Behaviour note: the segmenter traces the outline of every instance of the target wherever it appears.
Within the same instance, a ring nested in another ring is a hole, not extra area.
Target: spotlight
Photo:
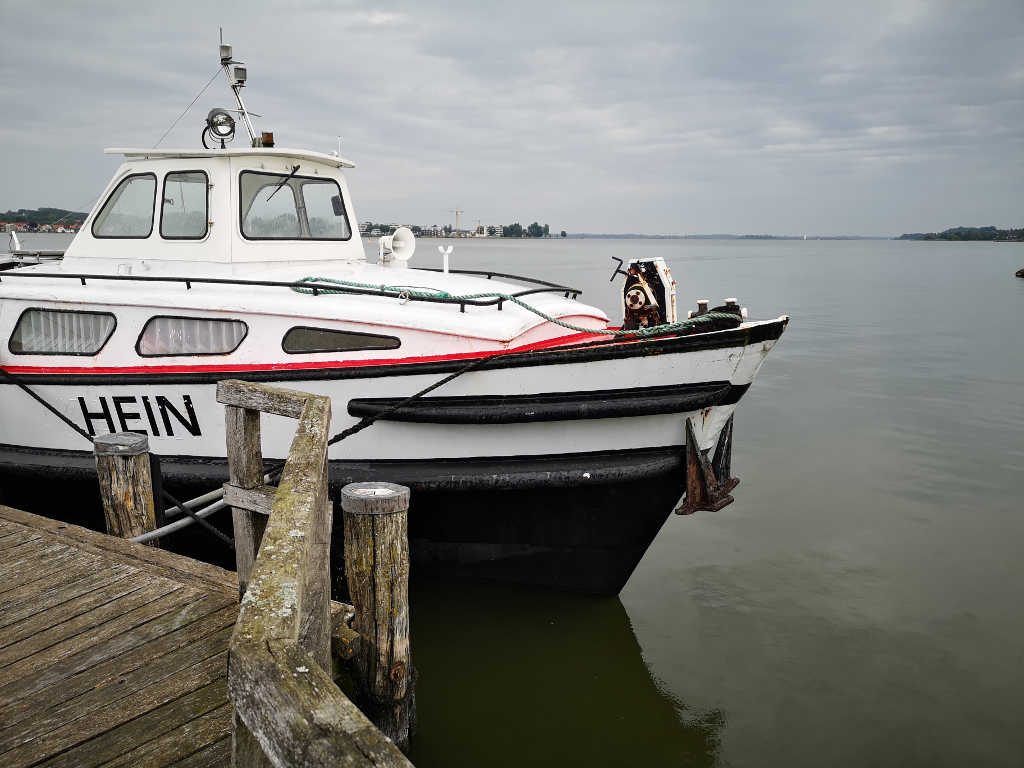
[[[206,127],[203,132],[202,138],[204,147],[209,148],[206,142],[207,134],[215,140],[219,141],[221,149],[225,148],[225,142],[229,142],[233,139],[235,131],[235,119],[224,109],[215,108],[210,111],[206,119]]]

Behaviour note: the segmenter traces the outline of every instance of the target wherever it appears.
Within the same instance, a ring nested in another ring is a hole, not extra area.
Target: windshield
[[[251,239],[348,240],[352,235],[338,184],[333,179],[313,178],[294,175],[243,171],[240,179],[241,230],[244,237]]]

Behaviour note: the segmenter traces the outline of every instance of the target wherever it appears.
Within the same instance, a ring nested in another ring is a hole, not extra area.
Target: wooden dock
[[[231,763],[232,706],[227,693],[227,650],[238,613],[238,588],[235,573],[183,557],[0,505],[0,766],[33,766],[225,766]]]
[[[330,597],[330,541],[334,512],[327,493],[329,398],[246,382],[220,381],[217,399],[225,405],[230,482],[223,487],[233,518],[237,573],[144,545],[0,506],[0,767],[30,766],[219,766],[292,768],[343,765],[355,768],[413,768],[397,745],[407,746],[415,717],[414,672],[409,650],[407,488],[384,483],[352,484],[342,490],[351,605],[336,603]],[[108,528],[120,535],[154,526],[151,465],[144,440],[133,434],[119,434],[94,447]],[[297,419],[296,433],[277,486],[265,485],[259,426],[262,412]],[[348,662],[365,713],[336,685],[335,672]]]

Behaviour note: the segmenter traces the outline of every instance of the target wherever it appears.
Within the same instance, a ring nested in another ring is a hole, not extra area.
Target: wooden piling
[[[260,411],[230,405],[225,407],[226,444],[230,484],[238,488],[250,490],[261,487],[264,474],[261,446]],[[266,524],[266,516],[245,508],[232,506],[233,533],[240,595],[245,593]]]
[[[414,676],[409,641],[409,607],[408,602],[409,556],[407,522],[410,492],[406,487],[388,483],[371,482],[348,484],[341,491],[344,525],[346,577],[355,612],[353,627],[362,639],[354,655],[354,676],[362,697],[361,708],[382,732],[403,749],[408,748],[410,732],[415,720]]]
[[[130,432],[98,435],[94,440],[94,453],[107,530],[109,534],[122,538],[131,538],[156,529],[156,516],[153,483],[147,436]],[[151,540],[146,544],[157,547],[158,540]]]

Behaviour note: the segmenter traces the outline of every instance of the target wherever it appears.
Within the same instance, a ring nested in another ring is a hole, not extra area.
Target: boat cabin
[[[123,154],[125,159],[67,251],[64,260],[93,259],[160,262],[200,262],[225,264],[318,261],[362,261],[364,252],[347,184],[341,170],[355,165],[337,155],[283,148],[181,150],[107,149],[106,154]]]
[[[555,317],[582,328],[605,328],[607,316],[575,300],[579,291],[543,281],[497,274],[405,268],[407,256],[380,263],[367,263],[343,169],[355,166],[337,155],[283,148],[258,147],[241,149],[110,149],[125,158],[61,260],[0,272],[0,362],[27,372],[56,367],[64,370],[103,369],[121,371],[179,368],[230,371],[363,363],[498,350],[580,335],[546,318]],[[506,299],[528,295],[534,313]]]

